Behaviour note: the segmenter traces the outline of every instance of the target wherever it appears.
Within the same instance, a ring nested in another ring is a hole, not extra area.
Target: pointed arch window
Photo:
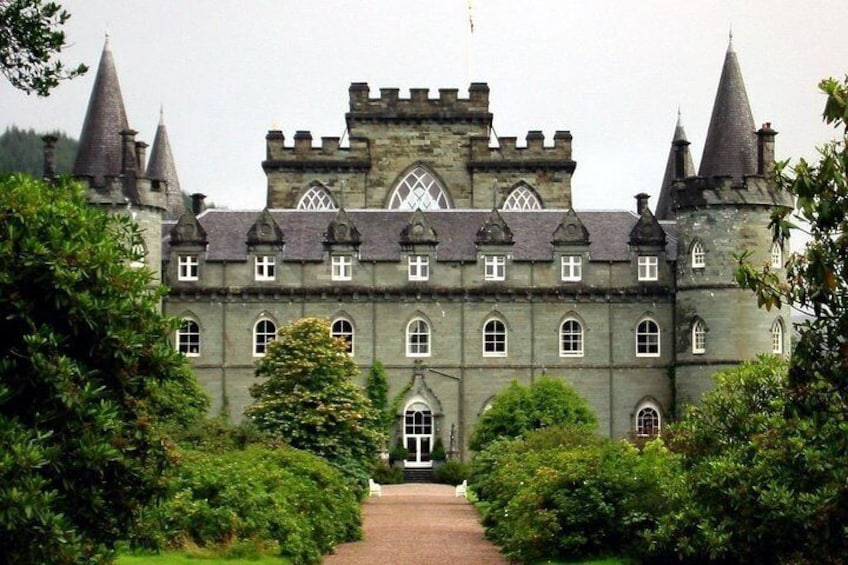
[[[637,410],[636,415],[636,437],[654,437],[660,435],[661,427],[661,420],[659,408],[651,403],[642,404]]]
[[[660,353],[660,330],[658,324],[651,318],[640,321],[637,327],[636,338],[636,357],[659,357]]]
[[[349,355],[353,355],[354,349],[354,329],[352,323],[347,318],[339,318],[334,320],[331,327],[331,336],[345,340],[346,346],[346,350]]]
[[[196,357],[200,355],[200,330],[197,322],[189,318],[184,318],[176,334],[177,347],[178,351],[188,357]]]
[[[706,327],[702,319],[696,319],[692,326],[692,354],[704,354],[706,351]]]
[[[416,318],[407,324],[406,333],[406,353],[407,357],[429,357],[431,354],[430,326],[424,319]]]
[[[253,356],[260,357],[266,354],[268,346],[276,337],[277,328],[273,321],[266,319],[262,319],[257,322],[254,327],[253,352]]]
[[[701,242],[696,240],[693,244],[691,248],[691,264],[692,268],[704,268],[706,265],[706,257],[704,247]]]
[[[502,206],[502,210],[509,211],[513,210],[517,211],[524,210],[538,210],[543,208],[541,201],[534,191],[530,187],[525,184],[520,184],[513,189],[504,201]]]
[[[771,267],[775,269],[779,269],[783,267],[783,251],[781,246],[779,242],[775,241],[772,245],[770,253]]]
[[[301,197],[296,207],[299,210],[336,210],[338,207],[332,195],[327,188],[319,185],[314,185],[309,188]]]
[[[490,319],[485,323],[483,333],[483,357],[503,357],[507,356],[507,332],[506,325],[501,320],[495,319]]]
[[[771,328],[772,346],[772,353],[778,355],[782,355],[784,350],[783,344],[784,340],[784,329],[782,321],[779,319],[774,321]]]
[[[584,354],[583,328],[578,320],[572,318],[566,320],[561,324],[559,334],[560,340],[560,346],[559,351],[560,357],[582,357]]]
[[[417,209],[426,210],[449,209],[451,207],[447,193],[439,181],[428,171],[422,167],[418,166],[408,172],[395,188],[388,202],[387,208],[413,211]]]

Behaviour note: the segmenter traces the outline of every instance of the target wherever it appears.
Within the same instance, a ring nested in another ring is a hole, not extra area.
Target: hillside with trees
[[[60,174],[69,174],[72,169],[78,146],[78,140],[70,137],[64,133],[56,131],[39,133],[32,129],[22,129],[14,125],[7,127],[0,137],[0,174],[19,172],[28,174],[39,179],[43,174],[43,144],[42,137],[47,134],[57,136],[56,151],[56,172]]]

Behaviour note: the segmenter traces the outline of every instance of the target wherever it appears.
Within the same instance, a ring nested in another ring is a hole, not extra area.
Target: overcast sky
[[[575,209],[632,209],[636,192],[649,192],[655,206],[679,106],[697,168],[731,28],[756,124],[769,120],[778,131],[777,157],[815,157],[814,147],[834,137],[834,131],[820,123],[824,99],[815,86],[823,76],[844,77],[848,69],[848,1],[822,1],[606,2],[475,0],[472,5],[473,33],[469,37],[469,10],[466,0],[380,1],[62,0],[72,17],[67,26],[68,47],[62,58],[71,66],[82,61],[92,68],[86,76],[60,85],[48,99],[27,96],[0,80],[0,125],[62,130],[78,138],[104,40],[108,31],[131,127],[139,131],[138,139],[152,143],[162,105],[182,187],[185,191],[205,193],[214,203],[233,209],[260,209],[265,205],[264,138],[269,129],[282,129],[290,145],[296,130],[310,130],[317,145],[321,136],[342,136],[350,82],[367,82],[376,98],[381,87],[397,87],[406,98],[410,87],[428,87],[435,98],[439,88],[458,88],[465,98],[469,82],[488,82],[496,135],[524,138],[528,130],[542,130],[549,145],[556,130],[571,130],[577,168],[572,182]]]

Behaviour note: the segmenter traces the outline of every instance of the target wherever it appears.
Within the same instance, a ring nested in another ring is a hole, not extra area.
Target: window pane
[[[388,209],[417,210],[449,209],[450,207],[446,192],[437,180],[427,171],[421,167],[416,167],[400,181],[389,200]]]

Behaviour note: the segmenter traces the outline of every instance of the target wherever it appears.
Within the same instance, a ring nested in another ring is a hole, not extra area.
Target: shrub
[[[404,477],[403,469],[399,467],[389,465],[387,462],[379,461],[375,465],[372,471],[372,477],[377,483],[384,484],[398,484],[403,483]]]
[[[458,485],[464,480],[468,479],[470,474],[470,470],[468,465],[459,461],[452,460],[445,462],[435,469],[434,474],[434,478],[437,483]]]

